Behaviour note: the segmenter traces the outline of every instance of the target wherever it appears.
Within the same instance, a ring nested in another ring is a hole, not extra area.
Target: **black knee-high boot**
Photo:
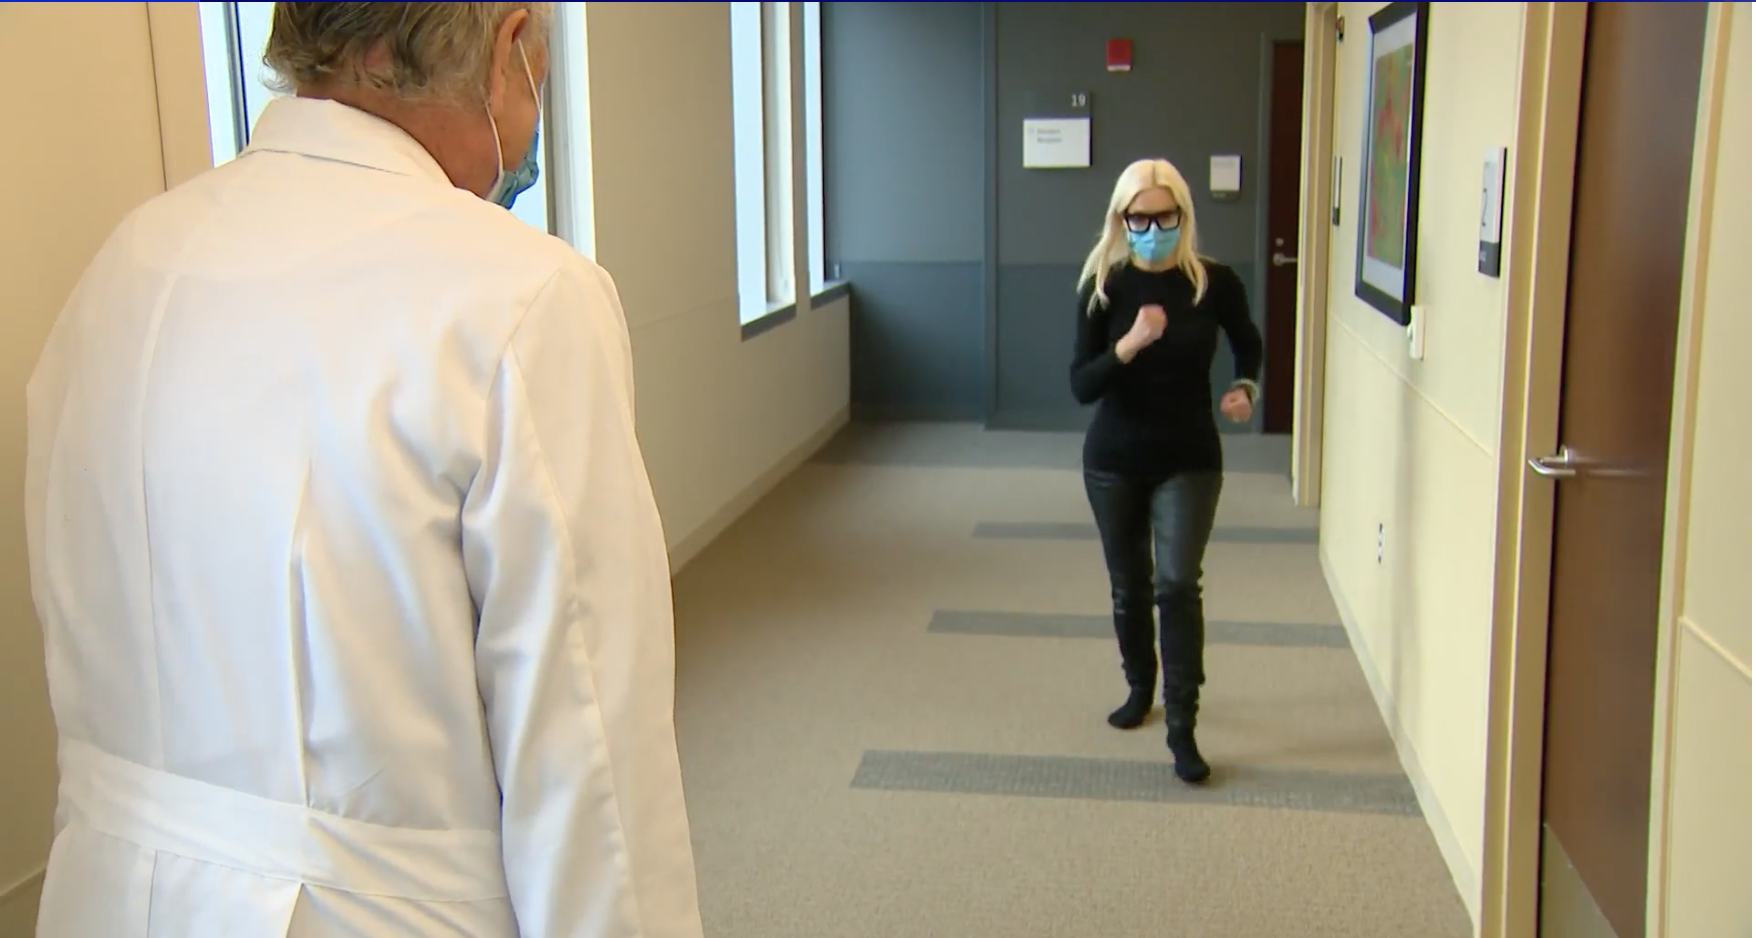
[[[1201,686],[1205,683],[1204,655],[1205,625],[1199,584],[1172,584],[1159,595],[1161,655],[1163,659],[1167,744],[1174,758],[1176,775],[1187,783],[1201,783],[1209,777],[1211,769],[1196,745],[1195,730]]]
[[[1118,729],[1133,729],[1142,725],[1151,709],[1158,676],[1158,662],[1153,640],[1154,631],[1153,612],[1150,594],[1137,588],[1125,587],[1113,590],[1113,618],[1124,674],[1129,687],[1128,699],[1109,715],[1108,722]]]

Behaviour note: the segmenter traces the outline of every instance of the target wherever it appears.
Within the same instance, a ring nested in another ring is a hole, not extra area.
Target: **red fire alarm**
[[[1106,66],[1108,72],[1131,72],[1132,60],[1132,42],[1128,39],[1109,39],[1106,44]]]

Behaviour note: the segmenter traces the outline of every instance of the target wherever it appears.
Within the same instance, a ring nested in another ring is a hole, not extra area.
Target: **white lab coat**
[[[268,108],[245,155],[134,211],[102,246],[59,319],[28,389],[27,524],[34,597],[44,629],[63,780],[37,935],[52,938],[695,938],[702,935],[673,724],[674,656],[667,554],[634,429],[631,359],[625,321],[611,279],[564,244],[452,185],[426,150],[393,125],[333,102],[279,99]]]

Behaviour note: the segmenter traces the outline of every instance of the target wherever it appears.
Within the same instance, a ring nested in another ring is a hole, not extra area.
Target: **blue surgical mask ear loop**
[[[510,211],[519,195],[533,186],[538,176],[537,156],[543,112],[541,97],[537,89],[524,46],[519,40],[518,49],[538,115],[530,147],[520,165],[510,175],[505,171],[503,151],[498,133],[497,123],[490,109],[485,108],[494,138],[496,154],[496,178],[485,199]]]

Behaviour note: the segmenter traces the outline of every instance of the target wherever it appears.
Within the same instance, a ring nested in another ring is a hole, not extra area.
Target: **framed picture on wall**
[[[1408,325],[1415,296],[1421,141],[1427,46],[1428,2],[1394,2],[1370,17],[1367,44],[1366,91],[1355,275],[1355,295],[1400,324]]]

